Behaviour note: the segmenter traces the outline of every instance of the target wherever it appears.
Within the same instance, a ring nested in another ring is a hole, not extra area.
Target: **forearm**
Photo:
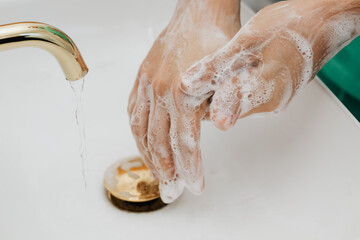
[[[231,14],[232,10],[237,10],[232,8],[240,5],[241,0],[178,0],[178,7],[190,6],[195,3],[196,4],[200,4],[205,7],[210,8],[214,10],[216,9],[216,10],[220,9],[226,11],[228,11],[229,14],[230,12]]]
[[[325,63],[329,60],[339,51],[355,38],[360,35],[360,0],[321,0],[317,1],[309,0],[304,0],[307,1],[303,3],[305,7],[299,9],[300,15],[303,14],[303,23],[304,27],[299,31],[302,35],[306,37],[310,44],[312,44],[314,55],[313,62],[314,60],[314,75],[318,72]]]
[[[231,37],[239,30],[240,26],[240,0],[178,0],[176,10],[172,19],[172,22],[187,16],[191,16],[191,20],[193,24],[215,26],[221,29],[226,29],[225,34]],[[235,21],[239,24],[234,24]]]

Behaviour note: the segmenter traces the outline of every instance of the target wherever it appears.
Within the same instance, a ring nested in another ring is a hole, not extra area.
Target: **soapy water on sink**
[[[75,116],[76,122],[78,126],[80,140],[80,144],[79,149],[82,167],[82,176],[83,176],[85,191],[87,186],[86,175],[86,163],[87,155],[86,138],[85,125],[84,121],[83,106],[83,94],[85,83],[85,79],[81,79],[76,81],[71,81],[69,82],[71,87],[74,92],[76,99],[76,105]]]

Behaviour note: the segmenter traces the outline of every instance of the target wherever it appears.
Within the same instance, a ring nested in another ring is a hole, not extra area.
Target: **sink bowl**
[[[38,49],[18,49],[0,53],[0,107],[1,111],[0,126],[0,239],[153,239],[287,239],[334,239],[351,240],[360,239],[360,125],[327,89],[317,80],[312,82],[284,113],[270,118],[245,119],[238,122],[235,128],[228,132],[221,132],[207,122],[202,125],[202,147],[207,187],[201,196],[194,196],[187,191],[174,203],[156,212],[137,214],[118,210],[108,201],[102,182],[104,172],[109,165],[121,158],[138,153],[129,128],[126,110],[128,96],[139,66],[157,35],[171,17],[176,1],[172,0],[105,1],[62,1],[60,6],[54,1],[37,0],[23,1],[4,1],[0,22],[5,23],[29,20],[46,22],[62,29],[76,42],[90,70],[86,78],[84,97],[84,106],[88,153],[87,166],[87,189],[84,188],[79,153],[79,137],[74,115],[75,97],[59,66],[51,55]],[[243,4],[242,13],[243,22],[248,20],[254,13]]]

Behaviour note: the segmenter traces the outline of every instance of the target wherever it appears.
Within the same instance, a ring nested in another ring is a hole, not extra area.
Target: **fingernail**
[[[194,66],[193,66],[186,70],[186,71],[183,75],[183,81],[187,82],[188,83],[189,83],[196,78],[196,75],[200,72],[202,65],[201,63],[198,63]]]
[[[170,203],[176,200],[182,193],[184,189],[184,188],[183,184],[179,181],[172,179],[174,180],[161,180],[159,184],[160,195],[163,202],[166,203]]]
[[[203,191],[205,186],[205,181],[204,176],[202,176],[200,177],[194,181],[190,180],[187,181],[187,187],[192,193],[196,195],[200,195]]]
[[[197,80],[197,76],[196,76],[200,70],[202,66],[202,64],[201,63],[197,63],[195,66],[191,66],[182,76],[181,82],[180,85],[180,89],[185,92],[191,90],[191,86],[192,86],[194,81]]]
[[[198,64],[192,66],[189,68],[188,69],[186,72],[186,75],[191,76],[199,72],[202,66],[202,63],[198,62],[200,63],[196,63]]]
[[[220,117],[217,115],[213,115],[212,117],[211,115],[211,120],[216,127],[221,130],[226,131],[232,128],[236,122],[233,118],[229,116],[230,117]]]
[[[180,90],[181,90],[185,92],[187,92],[189,89],[187,85],[186,85],[182,82],[180,82],[180,87],[179,85]]]
[[[234,126],[234,122],[233,118],[229,116],[230,117],[226,117],[223,121],[223,127],[225,131],[229,130],[230,129]]]

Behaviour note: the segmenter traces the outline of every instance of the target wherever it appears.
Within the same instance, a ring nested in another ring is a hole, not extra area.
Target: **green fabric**
[[[351,43],[341,51],[322,68],[318,75],[322,81],[323,81],[354,115],[360,122],[360,36]]]

